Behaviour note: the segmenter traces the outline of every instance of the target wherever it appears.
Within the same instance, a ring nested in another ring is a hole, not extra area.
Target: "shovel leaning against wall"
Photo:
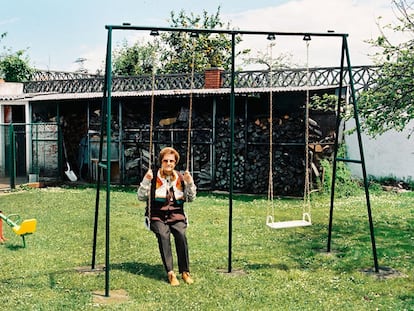
[[[66,148],[64,140],[63,141],[63,149],[66,162],[66,168],[65,173],[69,180],[73,182],[76,181],[77,181],[77,177],[75,173],[72,171],[69,163],[68,160]]]

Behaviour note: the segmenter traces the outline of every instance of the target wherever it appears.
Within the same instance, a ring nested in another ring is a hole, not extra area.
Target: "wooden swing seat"
[[[302,220],[294,220],[288,221],[274,222],[273,217],[274,216],[267,216],[266,225],[272,229],[282,229],[286,228],[303,227],[312,225],[310,216],[308,213],[304,213],[303,216]]]

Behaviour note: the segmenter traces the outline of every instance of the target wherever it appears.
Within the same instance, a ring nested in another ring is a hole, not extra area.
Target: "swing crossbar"
[[[267,218],[266,223],[267,226],[272,229],[281,229],[288,228],[301,227],[310,226],[312,225],[310,216],[308,213],[304,213],[303,216],[302,220],[294,220],[286,221],[274,222],[273,217],[269,215]]]

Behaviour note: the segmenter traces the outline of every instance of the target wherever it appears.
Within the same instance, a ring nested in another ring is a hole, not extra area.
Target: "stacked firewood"
[[[230,183],[230,167],[231,163],[230,158],[230,148],[231,144],[230,129],[230,120],[226,117],[221,117],[216,122],[216,135],[215,152],[216,156],[215,175],[215,186],[217,190],[228,190]],[[243,129],[245,124],[243,118],[236,118],[234,124],[235,129],[234,132],[234,157],[232,165],[233,165],[233,181],[234,189],[240,190],[245,188],[245,178],[244,169],[246,160],[244,151],[246,143],[245,136]]]
[[[311,183],[311,189],[319,189],[324,180],[325,172],[323,167],[321,161],[326,159],[331,161],[333,156],[335,138],[336,116],[334,112],[329,112],[311,111],[309,122],[309,146],[310,166],[309,170]]]
[[[247,120],[241,116],[236,117],[234,121],[234,159],[230,162],[230,120],[228,116],[222,115],[217,116],[215,122],[215,136],[213,137],[213,123],[210,114],[198,115],[194,112],[191,141],[191,156],[190,166],[196,183],[199,189],[228,191],[230,186],[230,165],[233,165],[233,187],[236,192],[263,194],[267,193],[269,189],[270,141],[270,125],[268,116],[252,116]],[[304,191],[305,173],[305,127],[303,110],[295,112],[280,114],[273,117],[272,145],[273,189],[274,195],[289,196],[302,196]],[[150,130],[148,117],[138,113],[128,114],[123,119],[124,129],[123,133],[124,155],[124,183],[135,183],[139,182],[149,165],[149,136]],[[178,150],[182,157],[177,169],[183,171],[186,167],[188,124],[188,115],[185,111],[177,116],[155,116],[153,132],[153,154],[157,155],[161,147],[172,146]],[[323,169],[319,161],[332,155],[332,150],[334,138],[332,124],[326,128],[324,117],[319,118],[310,116],[309,124],[309,172],[314,189],[323,175]]]
[[[134,183],[138,182],[148,168],[150,160],[149,146],[150,132],[149,120],[145,120],[140,114],[133,115],[129,114],[124,120],[125,127],[123,141],[125,147],[124,152],[125,168],[125,183]],[[193,115],[192,124],[196,125],[196,127],[191,126],[190,157],[189,169],[193,172],[194,179],[199,189],[211,189],[212,180],[211,169],[210,149],[212,144],[211,133],[211,121],[210,117]],[[152,151],[152,167],[158,166],[157,157],[159,152],[163,147],[170,146],[174,147],[182,157],[176,169],[182,171],[187,170],[188,135],[188,117],[184,112],[177,117],[155,118],[153,126]]]
[[[235,123],[234,158],[233,164],[234,190],[251,193],[267,193],[269,185],[270,147],[270,125],[268,117],[257,117],[247,122],[242,118],[236,118]],[[303,192],[304,178],[304,141],[303,118],[298,114],[278,116],[273,121],[273,136],[272,153],[273,179],[274,193],[281,195],[297,195]],[[217,136],[216,151],[217,157],[216,164],[215,185],[221,190],[229,189],[230,157],[230,139],[228,133],[229,121],[226,117],[217,121]]]

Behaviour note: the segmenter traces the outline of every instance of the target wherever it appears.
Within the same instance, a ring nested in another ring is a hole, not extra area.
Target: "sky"
[[[202,15],[204,10],[213,15],[220,5],[220,20],[230,23],[231,28],[251,31],[288,32],[325,32],[331,29],[338,33],[347,33],[352,66],[372,64],[372,47],[365,41],[379,35],[378,17],[381,17],[381,25],[397,21],[390,0],[218,0],[119,0],[115,1],[103,0],[73,0],[69,1],[57,0],[0,0],[0,33],[7,32],[7,36],[0,41],[0,48],[7,47],[15,51],[26,48],[32,66],[39,69],[63,71],[74,71],[80,68],[77,59],[84,58],[84,68],[93,73],[103,68],[106,50],[107,32],[104,25],[121,25],[124,21],[136,26],[170,27],[169,19],[171,11],[178,12],[183,10],[188,14]],[[292,62],[299,65],[306,64],[312,67],[340,66],[341,38],[313,38],[307,48],[301,37],[279,37],[272,49],[272,55],[291,55]],[[263,36],[243,35],[243,42],[237,49],[252,49],[252,54],[269,52],[269,41]],[[129,42],[149,37],[146,32],[113,31],[113,45],[118,47],[125,39]]]

